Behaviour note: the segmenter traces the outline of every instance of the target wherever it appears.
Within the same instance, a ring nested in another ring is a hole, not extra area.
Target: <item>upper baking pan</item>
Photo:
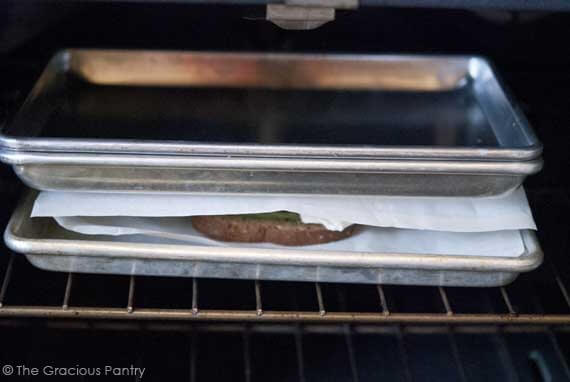
[[[541,146],[526,121],[506,95],[489,64],[480,57],[209,53],[89,50],[66,50],[55,55],[23,106],[0,138],[1,158],[14,166],[18,174],[31,186],[42,189],[106,191],[241,192],[296,192],[424,195],[490,195],[503,193],[519,185],[525,176],[541,169]]]

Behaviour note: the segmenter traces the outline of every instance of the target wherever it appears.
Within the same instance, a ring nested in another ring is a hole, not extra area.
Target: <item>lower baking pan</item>
[[[17,208],[4,234],[6,244],[15,251],[25,254],[31,263],[42,269],[67,272],[221,278],[337,282],[416,285],[465,286],[501,286],[512,282],[520,272],[529,271],[541,265],[543,255],[534,233],[527,230],[520,231],[526,251],[519,257],[448,256],[427,254],[366,253],[331,251],[313,251],[300,248],[274,249],[196,246],[178,242],[160,243],[148,238],[135,236],[121,237],[80,235],[63,229],[52,218],[29,218],[35,194],[29,194]]]

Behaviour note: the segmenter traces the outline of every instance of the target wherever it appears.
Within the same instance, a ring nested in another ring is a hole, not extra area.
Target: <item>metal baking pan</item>
[[[540,170],[542,146],[499,82],[492,68],[484,58],[468,56],[342,55],[81,50],[65,50],[54,56],[22,107],[0,136],[0,159],[12,165],[19,176],[31,187],[44,190],[292,193],[463,196],[486,196],[504,193],[520,185],[525,177]]]
[[[46,270],[69,272],[198,277],[304,281],[456,286],[501,286],[511,282],[522,272],[533,270],[541,264],[543,256],[534,232],[526,230],[520,231],[526,250],[520,257],[513,258],[499,257],[450,256],[424,254],[368,253],[305,250],[301,248],[271,249],[197,246],[174,242],[168,244],[152,242],[152,239],[134,236],[120,237],[80,235],[63,229],[52,218],[29,218],[35,196],[31,192],[22,202],[14,213],[4,234],[6,244],[13,250],[24,254],[33,265]]]

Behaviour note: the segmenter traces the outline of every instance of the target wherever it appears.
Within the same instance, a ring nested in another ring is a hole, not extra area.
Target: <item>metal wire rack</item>
[[[61,303],[56,305],[11,304],[7,301],[16,274],[31,283],[35,276],[24,274],[33,267],[13,253],[5,268],[0,295],[0,317],[36,317],[66,319],[154,320],[267,322],[342,323],[459,324],[485,324],[570,325],[570,299],[567,287],[555,268],[547,265],[544,271],[551,274],[550,287],[554,284],[557,288],[548,292],[551,299],[556,292],[561,303],[552,313],[544,309],[543,302],[535,297],[531,313],[520,311],[514,302],[508,287],[478,289],[481,299],[494,300],[484,311],[479,308],[477,313],[461,311],[454,303],[454,298],[449,296],[450,288],[455,293],[464,292],[466,288],[399,287],[376,285],[366,285],[356,286],[363,291],[356,296],[363,308],[357,310],[347,306],[346,285],[315,283],[308,287],[307,283],[282,283],[258,281],[232,281],[240,286],[235,288],[230,280],[194,279],[186,281],[187,287],[179,280],[177,290],[170,289],[167,293],[179,294],[181,301],[188,295],[187,308],[180,304],[175,307],[150,306],[146,302],[138,306],[137,284],[140,279],[147,285],[153,283],[153,277],[117,276],[108,276],[119,282],[127,280],[126,287],[112,291],[114,302],[100,306],[90,306],[89,301],[74,302],[75,279],[88,276],[70,273],[65,276],[65,282],[59,283]],[[429,297],[430,303],[423,311],[397,311],[391,299],[403,299],[410,292],[423,294],[426,289],[433,295]],[[313,308],[308,303],[301,309],[291,304],[280,309],[266,308],[266,305],[273,305],[274,299],[282,299],[290,286],[292,293],[304,293],[305,299],[314,301]],[[207,303],[208,293],[201,293],[201,285],[204,281],[210,285],[217,283],[228,291],[237,290],[240,295],[230,295],[215,299],[221,306],[212,306],[212,302]],[[264,293],[265,285],[270,289],[277,283],[281,289],[281,294],[273,292]],[[231,298],[235,306],[231,309],[223,308],[226,298]],[[169,281],[162,278],[156,278],[158,284],[153,292],[161,290],[160,284]],[[62,275],[48,272],[40,272],[61,280]],[[122,293],[124,301],[123,307],[115,305]],[[100,276],[99,283],[105,283],[105,276]],[[296,291],[298,284],[303,284],[302,291]],[[464,306],[466,297],[458,296]],[[97,284],[93,283],[88,287],[98,289]],[[326,297],[322,290],[326,287],[328,292]],[[386,292],[385,288],[390,288],[390,298]],[[524,293],[529,293],[527,284]],[[475,306],[482,301],[474,301]],[[57,294],[55,289],[49,293]],[[14,268],[21,268],[19,273]]]
[[[558,303],[547,302],[523,285],[539,282],[544,276],[531,280],[522,279],[507,287],[475,289],[479,297],[474,303],[481,313],[462,313],[461,309],[473,288],[409,287],[313,283],[289,283],[200,279],[171,279],[156,277],[100,276],[46,272],[35,269],[20,256],[12,253],[5,265],[0,293],[0,327],[12,327],[16,337],[20,327],[35,328],[30,323],[41,319],[52,331],[62,329],[61,335],[73,341],[73,331],[85,330],[104,337],[110,333],[130,333],[175,332],[183,334],[171,340],[185,349],[184,355],[169,353],[163,357],[174,357],[186,367],[191,381],[204,379],[202,362],[214,357],[226,366],[216,372],[246,381],[265,380],[267,371],[266,362],[280,359],[271,369],[271,377],[281,376],[287,380],[307,381],[326,374],[326,367],[321,363],[323,351],[336,363],[330,372],[343,375],[344,380],[357,381],[389,376],[403,381],[422,380],[422,375],[442,373],[458,381],[479,380],[487,373],[514,381],[531,372],[537,375],[537,380],[561,380],[570,376],[565,345],[570,337],[570,313],[570,303],[565,282],[554,267],[546,266],[543,273],[553,276],[547,296],[557,297]],[[132,363],[152,368],[160,354],[151,345],[142,345]],[[306,300],[292,303],[290,309],[273,310],[275,298],[283,298],[285,294],[274,291],[276,283],[286,294],[305,296]],[[418,300],[396,306],[399,300],[410,296],[411,291],[430,303],[412,307],[420,312],[407,312]],[[66,338],[63,350],[48,348],[65,358],[71,348],[85,352],[81,346],[70,346]],[[363,309],[353,309],[350,300],[356,296]],[[378,367],[377,361],[393,359],[394,365]],[[211,343],[218,343],[226,349],[221,354]],[[45,286],[30,291],[33,283]],[[534,307],[533,313],[518,313]],[[212,377],[212,369],[208,366],[207,377]],[[160,296],[170,296],[167,301],[160,301]],[[431,291],[431,298],[426,298],[425,291]],[[38,304],[45,299],[50,305]],[[31,337],[43,335],[40,330]],[[21,303],[28,298],[31,304]],[[521,295],[528,304],[520,301]]]

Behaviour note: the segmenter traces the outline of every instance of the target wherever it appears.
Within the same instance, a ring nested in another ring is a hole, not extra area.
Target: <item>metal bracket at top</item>
[[[284,0],[284,4],[268,4],[266,11],[266,19],[284,29],[295,30],[309,30],[317,28],[326,23],[335,19],[335,9],[354,9],[358,7],[358,0]]]
[[[284,0],[284,5],[307,7],[329,8],[344,9],[353,9],[358,8],[359,0]]]

